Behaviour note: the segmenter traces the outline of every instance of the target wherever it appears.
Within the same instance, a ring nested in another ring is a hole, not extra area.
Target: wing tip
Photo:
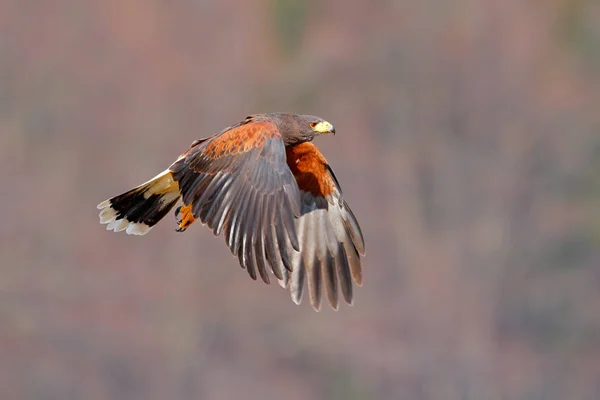
[[[290,284],[290,292],[292,300],[296,305],[300,305],[302,302],[303,297],[303,293],[302,290],[295,290]]]
[[[353,280],[358,287],[362,287],[363,283],[362,268],[361,264],[359,262],[358,266],[353,266],[355,267],[351,269],[351,275],[353,279]]]

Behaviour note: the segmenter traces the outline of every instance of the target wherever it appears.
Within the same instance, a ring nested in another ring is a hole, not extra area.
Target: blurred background
[[[0,167],[2,171],[0,240],[0,399],[9,399],[450,399],[600,399],[600,2],[595,0],[321,1],[312,0],[48,1],[4,0],[0,2]],[[222,242],[198,224],[180,235],[170,215],[145,238],[107,232],[98,222],[96,204],[141,183],[168,166],[196,138],[206,137],[254,112],[289,111],[319,115],[334,123],[339,135],[316,139],[334,169],[366,235],[365,286],[355,292],[355,306],[315,313],[306,302],[297,307],[281,287],[251,281]]]

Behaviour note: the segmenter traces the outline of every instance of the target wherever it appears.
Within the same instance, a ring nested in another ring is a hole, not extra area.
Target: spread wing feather
[[[288,256],[300,249],[293,218],[300,214],[300,193],[295,179],[286,163],[285,148],[281,135],[274,124],[270,121],[250,118],[208,139],[197,142],[169,168],[178,183],[184,205],[191,206],[194,217],[198,218],[218,235],[223,231],[227,245],[253,279],[259,275],[265,282],[269,282],[267,271],[271,271],[278,278],[282,277],[282,265],[286,268],[292,268],[292,264],[282,261],[282,254]]]
[[[312,143],[303,143],[287,150],[287,162],[298,183],[301,194],[301,216],[294,222],[299,236],[301,255],[291,254],[293,268],[291,273],[284,269],[281,285],[289,288],[293,300],[297,303],[301,301],[303,288],[306,280],[311,305],[318,310],[321,304],[322,292],[325,292],[328,302],[336,310],[338,306],[338,294],[340,290],[345,301],[351,305],[353,296],[352,282],[362,285],[362,272],[360,258],[365,252],[364,240],[357,220],[342,196],[342,191],[331,169],[322,155]]]
[[[335,175],[315,145],[304,143],[286,148],[277,127],[270,121],[250,118],[214,136],[197,142],[169,168],[178,183],[184,205],[190,207],[194,217],[199,219],[217,235],[224,233],[225,242],[253,280],[260,276],[264,282],[269,283],[269,271],[288,289],[294,302],[301,303],[305,286],[311,305],[316,309],[320,308],[324,291],[329,304],[337,310],[340,291],[345,302],[352,303],[353,293],[352,285],[363,283],[360,256],[364,254],[364,240],[356,219],[345,201]]]

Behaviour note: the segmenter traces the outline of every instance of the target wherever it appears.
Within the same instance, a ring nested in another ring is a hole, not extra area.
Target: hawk
[[[147,182],[122,194],[104,201],[98,205],[100,221],[108,230],[123,231],[135,235],[144,235],[180,202],[175,211],[179,232],[184,231],[198,219],[217,235],[223,234],[226,244],[252,279],[256,280],[258,273],[264,282],[270,283],[269,272],[273,274],[284,288],[288,288],[295,303],[300,304],[306,284],[312,308],[319,311],[323,291],[332,309],[338,309],[338,292],[348,304],[352,304],[353,296],[352,280],[358,286],[362,285],[361,256],[365,255],[365,244],[359,224],[342,195],[341,187],[325,158],[311,141],[318,135],[335,133],[334,125],[316,116],[281,113],[255,114],[213,136],[195,141],[169,168]]]

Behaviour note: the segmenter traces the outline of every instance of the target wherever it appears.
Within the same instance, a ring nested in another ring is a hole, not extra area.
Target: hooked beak
[[[335,130],[334,126],[330,123],[326,121],[322,121],[314,125],[312,129],[316,132],[320,134],[329,134],[331,133],[335,135]]]

